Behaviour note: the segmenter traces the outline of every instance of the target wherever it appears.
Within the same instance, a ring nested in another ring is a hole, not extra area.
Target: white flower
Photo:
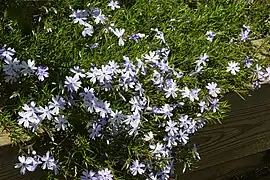
[[[182,129],[180,129],[179,134],[180,138],[180,142],[181,142],[185,145],[188,141],[189,138],[187,132],[186,131],[182,131]]]
[[[81,180],[97,180],[97,177],[95,177],[96,173],[90,170],[84,170],[82,173]]]
[[[68,91],[72,92],[76,91],[74,92],[78,91],[78,90],[81,86],[81,82],[79,76],[75,75],[74,77],[67,76],[66,79],[65,83],[65,87],[67,87]]]
[[[92,128],[91,128],[87,131],[91,134],[89,134],[90,139],[96,140],[95,139],[96,137],[100,137],[101,135],[100,130],[101,132],[101,125],[96,123],[93,123]]]
[[[58,117],[55,117],[55,129],[58,131],[62,130],[65,131],[68,125],[68,121],[65,119],[63,115],[62,115]]]
[[[37,111],[42,114],[38,116],[42,117],[41,118],[43,121],[46,117],[49,121],[50,120],[52,119],[52,111],[48,108],[50,107],[46,106],[43,108],[44,107],[39,107]]]
[[[179,127],[174,127],[178,124],[177,123],[171,120],[170,120],[168,121],[167,122],[167,126],[165,127],[165,131],[168,132],[168,135],[173,136],[177,134],[178,128]]]
[[[24,156],[19,156],[18,159],[20,162],[21,163],[16,163],[15,166],[15,168],[21,168],[20,172],[21,174],[25,174],[25,172],[26,170],[31,171],[33,171],[33,158],[31,157],[27,157],[27,158]]]
[[[99,175],[97,179],[100,180],[113,180],[113,174],[112,176],[111,171],[107,168],[103,169],[105,170],[98,171],[98,175]]]
[[[93,16],[95,20],[94,20],[96,24],[102,23],[100,24],[106,24],[107,18],[104,14],[103,15],[101,11],[98,12],[100,13],[96,15],[95,13]]]
[[[49,108],[52,109],[51,112],[53,115],[58,115],[61,108],[63,110],[65,109],[65,105],[66,103],[64,99],[64,98],[57,96],[55,97],[53,97],[51,102],[49,102]]]
[[[119,9],[120,7],[118,2],[113,0],[111,0],[108,5],[110,7],[111,7],[112,10]]]
[[[201,89],[194,88],[196,89],[191,89],[191,90],[187,87],[185,87],[182,91],[181,89],[181,93],[184,98],[186,97],[190,99],[190,101],[199,100],[198,94],[200,90]]]
[[[187,129],[189,126],[191,122],[189,116],[187,115],[183,115],[185,116],[181,116],[179,119],[180,123],[180,128],[182,128]]]
[[[124,46],[124,42],[123,37],[125,30],[126,29],[122,29],[114,28],[116,29],[111,31],[119,38],[119,42],[118,45],[120,46]]]
[[[48,150],[46,154],[46,156],[45,154],[42,158],[41,156],[41,161],[43,161],[43,162],[42,166],[41,166],[43,170],[47,168],[47,169],[52,170],[53,170],[53,167],[55,163],[55,161],[54,157],[50,156],[50,152]]]
[[[214,38],[215,40],[216,33],[215,33],[211,31],[207,31],[206,33],[207,39],[208,41],[213,42]]]
[[[229,72],[231,72],[231,74],[236,75],[236,73],[240,71],[239,63],[235,62],[232,62],[232,61],[228,63],[228,66],[226,71]]]
[[[71,69],[69,70],[77,76],[81,77],[82,78],[86,77],[85,72],[85,70],[84,69],[80,69],[80,67],[78,66],[74,66],[73,68],[69,68]]]
[[[15,53],[15,50],[9,47],[10,48],[5,49],[5,45],[3,49],[2,47],[0,50],[0,58],[3,58],[9,61],[13,60],[12,59],[12,55],[13,57]]]
[[[88,35],[88,36],[92,36],[93,32],[94,34],[94,29],[92,25],[88,25],[87,28],[86,26],[82,32],[82,34],[84,37]]]
[[[158,63],[160,59],[159,55],[152,51],[151,52],[150,51],[148,55],[147,53],[144,57],[144,59],[147,61],[145,62],[152,63],[158,64]]]
[[[150,141],[154,140],[154,135],[151,130],[150,133],[149,131],[146,135],[145,133],[143,140],[146,141]]]
[[[267,67],[266,70],[266,74],[265,72],[264,77],[266,77],[268,82],[269,80],[270,82],[270,67]]]
[[[133,163],[130,168],[130,170],[133,176],[136,176],[138,174],[143,174],[145,171],[145,169],[142,169],[146,166],[142,163],[138,163],[140,162],[138,160],[134,160],[136,161],[133,161]]]
[[[208,110],[208,103],[204,102],[206,101],[201,101],[197,104],[200,106],[200,112],[202,113],[206,110]]]
[[[220,88],[217,88],[217,83],[211,82],[212,83],[208,83],[206,87],[209,91],[209,94],[213,97],[217,97],[217,94],[221,93],[220,92]]]
[[[165,148],[163,144],[159,143],[155,144],[157,145],[149,145],[150,149],[152,149],[151,154],[152,154],[159,158],[160,157],[164,155],[165,153]]]
[[[202,55],[200,55],[200,59],[196,61],[197,67],[200,67],[202,63],[203,66],[206,66],[206,62],[210,60],[208,58],[210,57],[205,53]]]
[[[37,68],[35,65],[35,61],[34,60],[32,61],[29,59],[27,62],[23,61],[21,65],[21,73],[26,76],[26,75],[30,75],[34,73]]]
[[[163,114],[164,118],[170,118],[170,117],[174,115],[170,112],[175,108],[171,107],[170,106],[169,104],[165,104],[162,108],[160,112],[161,113]]]

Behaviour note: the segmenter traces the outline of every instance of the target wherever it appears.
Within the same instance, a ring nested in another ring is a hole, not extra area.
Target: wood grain
[[[10,144],[11,144],[11,142],[8,134],[0,129],[0,147],[3,146]]]
[[[26,172],[25,176],[20,174],[20,169],[15,169],[14,166],[18,161],[17,158],[18,149],[15,148],[10,145],[8,145],[0,147],[0,180],[42,180],[46,179],[43,172],[42,174],[40,169],[34,172]]]
[[[253,93],[252,96],[245,97],[246,101],[243,100],[235,94],[230,94],[227,98],[232,105],[232,109],[228,116],[221,125],[209,125],[197,133],[192,139],[193,142],[197,144],[199,153],[200,153],[202,160],[197,165],[198,167],[192,173],[188,173],[190,177],[197,173],[201,170],[206,174],[209,173],[213,175],[213,168],[223,163],[228,162],[258,153],[270,149],[270,86],[268,85]],[[188,175],[182,175],[183,179],[190,179]],[[229,170],[232,165],[226,165]],[[212,178],[204,178],[208,180]],[[202,177],[200,180],[204,180]]]
[[[230,161],[214,166],[208,167],[210,168],[203,169],[197,170],[199,171],[190,172],[180,176],[177,180],[229,180],[240,180],[239,177],[243,174],[247,173],[261,166],[263,157],[265,156],[265,152],[260,152],[262,153],[259,153],[248,156],[238,159]],[[256,179],[251,179],[254,180]]]

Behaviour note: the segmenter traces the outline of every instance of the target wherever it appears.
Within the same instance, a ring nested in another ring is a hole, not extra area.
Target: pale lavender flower
[[[158,56],[155,52],[151,51],[151,53],[150,51],[148,55],[147,53],[144,57],[145,61],[148,63],[158,64],[160,62],[158,62],[160,59],[159,54]]]
[[[99,10],[99,14],[93,13],[92,16],[93,16],[95,20],[94,20],[96,24],[102,23],[100,24],[106,24],[106,21],[109,19],[103,14],[102,14],[101,10]]]
[[[149,141],[153,141],[154,139],[154,135],[152,131],[151,131],[146,134],[144,136],[143,140],[149,142]]]
[[[86,26],[82,32],[82,34],[84,37],[88,36],[92,36],[94,32],[94,29],[92,25],[88,25],[87,28]]]
[[[88,46],[90,50],[92,50],[98,47],[99,45],[99,43],[95,43],[91,44]]]
[[[202,113],[206,110],[208,109],[208,105],[205,101],[201,101],[197,104],[200,106],[200,112]]]
[[[138,174],[143,174],[145,171],[144,167],[146,166],[142,163],[141,163],[137,160],[133,161],[133,162],[130,168],[130,170],[132,175],[135,176]]]
[[[113,180],[113,175],[112,175],[110,170],[107,168],[103,169],[105,170],[98,171],[98,179],[101,180]]]
[[[85,20],[87,20],[88,15],[88,11],[84,10],[73,10],[71,15],[68,17],[72,17],[73,19],[73,23],[78,23],[82,25],[85,25]]]
[[[14,49],[9,47],[9,48],[6,49],[5,46],[4,47],[0,49],[0,58],[7,59],[5,60],[11,61],[13,56],[14,56],[15,52],[15,50]]]
[[[241,39],[244,41],[244,42],[249,40],[249,37],[248,36],[250,32],[250,26],[244,26],[246,25],[242,26],[246,29],[244,31],[242,30],[240,34]]]
[[[129,35],[129,39],[133,40],[137,42],[138,42],[139,39],[143,39],[145,36],[145,34],[140,33],[136,33],[134,34],[130,36]]]
[[[229,72],[231,72],[231,74],[236,75],[236,73],[240,71],[239,63],[238,62],[234,62],[232,61],[228,63],[228,66],[226,71]]]
[[[265,74],[264,72],[264,77],[267,78],[267,81],[270,81],[270,67],[267,67],[266,70]]]
[[[171,120],[167,121],[167,126],[165,128],[166,133],[167,132],[169,136],[173,136],[177,134],[178,128],[177,126],[176,128],[177,123]]]
[[[167,79],[166,82],[166,87],[164,89],[165,93],[165,97],[168,98],[171,96],[172,98],[176,98],[177,96],[176,92],[177,93],[179,89],[178,90],[177,85],[175,81],[171,79]]]
[[[241,31],[240,36],[242,41],[243,40],[245,42],[249,40],[248,34],[249,36],[249,31],[245,30],[246,31]]]
[[[217,88],[217,83],[211,82],[212,83],[208,83],[206,87],[208,89],[209,93],[212,97],[217,97],[217,94],[221,93],[220,92],[220,88]]]
[[[139,98],[141,97],[135,96],[134,97],[133,96],[129,102],[132,106],[131,109],[131,111],[138,112],[142,110],[144,104],[146,104]]]
[[[26,76],[26,75],[30,75],[34,73],[37,68],[35,65],[35,61],[34,60],[30,60],[30,58],[27,62],[23,61],[20,66],[21,66],[21,73]]]
[[[198,98],[200,90],[201,89],[195,88],[193,89],[191,89],[191,91],[189,99],[193,102],[195,100],[199,100],[199,96]]]
[[[200,59],[196,61],[197,67],[200,67],[202,63],[203,66],[206,66],[206,62],[209,61],[209,56],[205,53],[201,55],[200,54]]]
[[[160,113],[162,113],[164,118],[166,119],[166,118],[170,119],[171,115],[172,116],[174,115],[170,112],[173,111],[173,106],[172,108],[169,104],[165,104],[160,110]]]
[[[57,96],[56,97],[52,97],[52,101],[50,102],[49,103],[49,108],[51,109],[51,113],[54,115],[58,115],[61,108],[61,110],[64,110],[65,109],[66,101],[65,102],[64,98]]]
[[[153,114],[157,114],[161,111],[160,110],[159,108],[155,106],[155,107],[152,108],[152,112]]]
[[[9,83],[17,82],[20,76],[20,69],[21,71],[20,61],[16,58],[12,60],[4,59],[6,60],[4,60],[6,64],[3,65],[3,69],[5,76],[5,81]]]
[[[252,83],[252,87],[255,89],[257,89],[261,88],[261,85],[259,81],[255,81]]]
[[[46,71],[48,71],[48,67],[40,66],[38,66],[36,74],[37,75],[39,80],[42,81],[44,81],[45,78],[49,77],[49,73]]]
[[[183,115],[185,116],[181,116],[179,119],[180,123],[180,128],[182,128],[187,129],[189,126],[191,121],[190,120],[189,116],[187,115]]]
[[[187,98],[185,97],[189,98],[190,96],[191,91],[190,90],[188,87],[184,87],[183,91],[182,89],[181,91],[181,95],[182,93],[183,98]]]
[[[79,76],[75,75],[74,77],[66,76],[65,85],[66,88],[67,86],[68,91],[73,92],[75,91],[76,93],[81,86],[81,82]]]
[[[262,67],[258,64],[256,64],[254,71],[257,76],[257,77],[260,81],[264,81],[264,72],[262,71]]]
[[[40,113],[39,117],[43,120],[47,118],[49,120],[53,119],[52,118],[52,114],[53,114],[51,110],[48,106],[43,107],[45,108],[41,107],[40,107],[36,110]]]
[[[219,99],[216,98],[210,101],[212,110],[214,113],[218,111],[217,110],[219,109],[219,103],[218,105]]]
[[[82,173],[81,180],[98,180],[96,176],[95,178],[96,173],[90,170],[84,170]]]
[[[186,144],[187,144],[189,137],[186,131],[184,131],[181,129],[180,128],[179,135],[179,139],[181,143],[185,145]]]
[[[207,39],[208,41],[213,42],[215,38],[216,34],[216,33],[211,31],[207,31],[206,33]]]
[[[66,130],[68,125],[68,121],[65,119],[63,115],[62,115],[58,117],[55,117],[54,124],[55,122],[55,129],[58,131],[62,130],[65,131]]]
[[[73,68],[69,68],[71,69],[69,70],[77,76],[82,78],[86,77],[85,72],[85,70],[84,69],[80,69],[80,67],[78,66],[74,66]]]
[[[100,130],[101,132],[101,125],[96,123],[93,123],[92,128],[91,128],[87,131],[91,134],[89,134],[90,139],[96,140],[95,139],[96,137],[100,137],[101,135]]]
[[[20,173],[24,175],[26,170],[31,171],[33,171],[33,160],[35,160],[31,157],[19,156],[18,159],[20,163],[16,163],[15,166],[15,168],[21,168]]]
[[[53,170],[54,163],[55,161],[54,157],[50,156],[50,152],[48,150],[46,154],[46,156],[45,154],[42,158],[41,156],[41,160],[43,163],[41,167],[43,170],[47,168],[47,169],[52,170]]]
[[[111,0],[108,5],[110,7],[111,7],[112,10],[119,9],[120,7],[118,1]]]
[[[163,144],[158,142],[157,144],[152,145],[150,144],[149,146],[151,150],[152,148],[151,154],[158,158],[162,157],[165,153],[165,148]]]
[[[250,68],[251,67],[253,63],[253,59],[249,58],[250,57],[246,57],[244,61],[245,61],[245,64],[247,68]]]
[[[125,29],[121,29],[115,28],[116,29],[111,31],[119,38],[118,46],[119,45],[120,46],[124,46],[124,41],[123,37],[124,35]]]

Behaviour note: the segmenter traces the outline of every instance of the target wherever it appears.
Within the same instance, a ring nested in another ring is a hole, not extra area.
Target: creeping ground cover
[[[48,179],[116,180],[143,179],[151,180],[162,179],[177,179],[176,173],[189,171],[200,158],[199,148],[189,139],[208,123],[221,122],[229,109],[229,105],[224,97],[228,92],[245,93],[259,88],[270,81],[270,64],[269,57],[257,55],[262,46],[268,48],[269,40],[270,18],[269,14],[270,2],[261,0],[255,1],[215,0],[211,1],[151,0],[116,1],[112,0],[90,1],[63,0],[43,2],[37,8],[37,12],[15,16],[11,14],[11,9],[26,9],[36,3],[18,2],[3,5],[4,9],[0,17],[0,127],[10,134],[11,141],[19,148],[18,161],[14,166],[23,174],[41,169],[48,173]],[[253,44],[257,40],[262,42],[259,46]],[[31,28],[25,28],[28,22]]]

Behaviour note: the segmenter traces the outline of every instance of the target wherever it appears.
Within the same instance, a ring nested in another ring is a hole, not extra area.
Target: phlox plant
[[[18,21],[10,19],[7,14],[1,18],[0,79],[0,126],[9,133],[13,143],[21,149],[18,155],[18,161],[15,165],[23,175],[39,168],[48,173],[48,178],[56,178],[92,180],[131,179],[176,179],[177,173],[189,170],[196,161],[200,160],[199,148],[190,138],[208,123],[220,122],[230,107],[224,96],[229,92],[249,92],[270,81],[270,63],[256,55],[258,49],[252,44],[253,40],[264,38],[270,26],[266,13],[270,4],[228,1],[197,2],[196,7],[191,7],[183,2],[174,0],[140,0],[129,2],[112,0],[108,1],[81,1],[63,0],[58,2],[49,2],[40,7],[38,13],[32,17],[33,29],[27,34],[21,31]]]

